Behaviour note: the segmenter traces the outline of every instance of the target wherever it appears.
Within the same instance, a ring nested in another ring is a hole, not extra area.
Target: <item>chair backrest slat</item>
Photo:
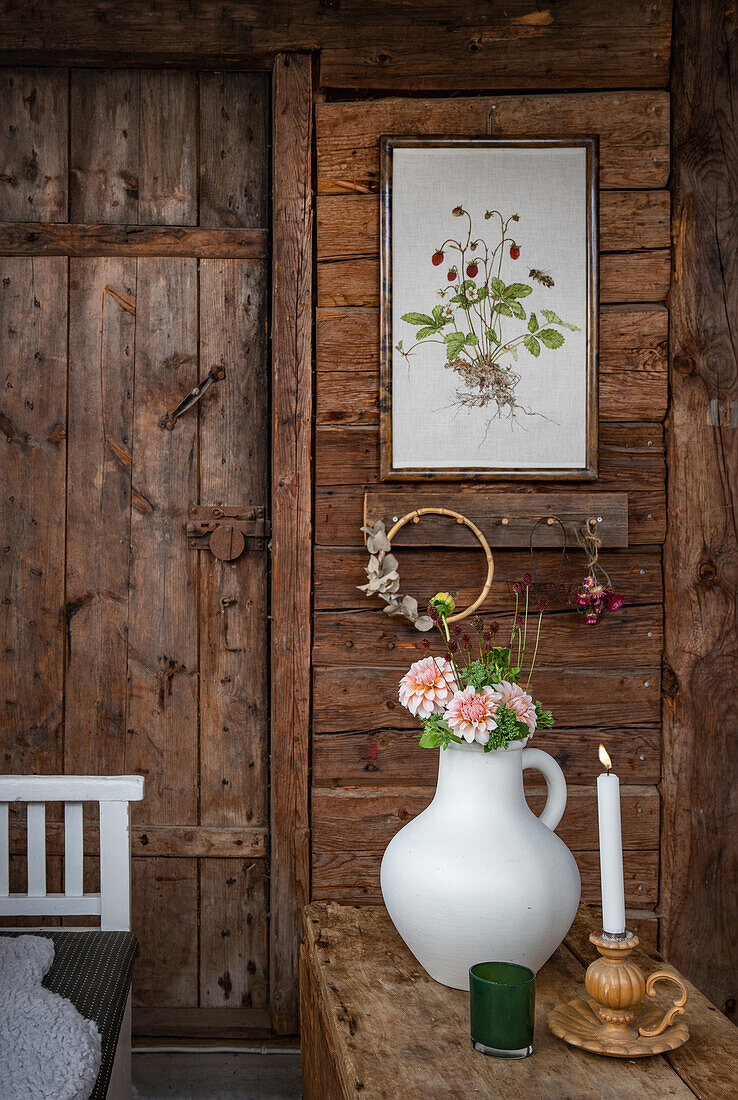
[[[66,802],[65,807],[65,818],[64,841],[65,848],[64,865],[64,891],[66,896],[79,897],[83,896],[83,874],[84,852],[83,827],[83,804],[79,802]]]
[[[0,897],[9,895],[9,827],[8,802],[0,802]]]
[[[46,838],[45,834],[46,814],[46,807],[44,802],[28,802],[27,807],[27,892],[30,897],[42,897],[46,895]]]
[[[130,801],[142,800],[145,780],[139,776],[96,777],[92,776],[6,776],[0,776],[0,916],[23,916],[100,915],[101,930],[130,930]],[[64,802],[64,894],[46,893],[46,804],[50,802]],[[9,893],[9,807],[11,803],[27,803],[26,848],[28,875],[26,893]],[[84,893],[84,802],[99,802],[100,893]]]

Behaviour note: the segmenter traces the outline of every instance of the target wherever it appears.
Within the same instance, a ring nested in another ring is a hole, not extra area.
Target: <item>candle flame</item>
[[[598,753],[600,761],[609,773],[612,767],[612,762],[610,757],[603,744],[600,743]]]

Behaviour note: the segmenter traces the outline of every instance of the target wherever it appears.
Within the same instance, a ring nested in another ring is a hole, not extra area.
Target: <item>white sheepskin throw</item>
[[[95,1084],[101,1061],[101,1040],[96,1024],[83,1018],[70,1001],[44,988],[40,982],[53,964],[54,946],[52,940],[31,935],[17,937],[0,937],[0,1096],[21,1100],[88,1100]]]

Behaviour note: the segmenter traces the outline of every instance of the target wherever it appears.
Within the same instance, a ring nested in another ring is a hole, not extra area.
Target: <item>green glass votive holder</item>
[[[527,1057],[533,1050],[536,976],[534,972],[522,965],[506,962],[483,962],[470,967],[470,996],[471,1036],[474,1049],[486,1055],[510,1059]]]

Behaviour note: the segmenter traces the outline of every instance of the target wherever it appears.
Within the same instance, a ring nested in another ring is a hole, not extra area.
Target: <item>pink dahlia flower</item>
[[[433,714],[441,714],[457,689],[458,685],[452,666],[446,658],[429,656],[414,663],[400,681],[399,690],[399,701],[414,716],[425,718]]]
[[[500,705],[504,705],[514,712],[518,720],[526,724],[532,733],[535,731],[537,723],[535,705],[531,696],[524,691],[518,684],[506,681],[493,685]]]
[[[485,687],[478,694],[472,685],[463,690],[455,693],[445,712],[445,719],[451,729],[469,743],[476,741],[483,745],[488,741],[490,731],[496,728],[495,716],[499,699],[499,694],[490,687]]]

